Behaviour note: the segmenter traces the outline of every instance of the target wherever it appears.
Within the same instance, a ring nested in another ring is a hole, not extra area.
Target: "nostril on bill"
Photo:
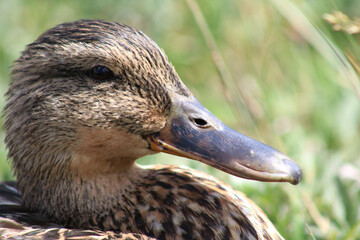
[[[203,118],[199,117],[191,116],[189,116],[189,120],[198,128],[209,128],[211,126],[208,121]]]
[[[204,127],[208,125],[208,122],[206,120],[199,118],[194,118],[193,121],[198,127]]]

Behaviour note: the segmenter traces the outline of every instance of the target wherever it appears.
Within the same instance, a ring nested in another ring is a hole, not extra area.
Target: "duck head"
[[[141,32],[121,24],[95,20],[81,20],[59,25],[42,34],[36,41],[28,46],[14,65],[12,72],[12,80],[7,95],[7,103],[5,109],[6,142],[20,189],[26,195],[30,195],[40,186],[74,178],[89,179],[97,176],[124,172],[131,168],[138,157],[159,152],[164,152],[198,160],[236,176],[249,179],[264,181],[285,181],[296,184],[301,180],[301,168],[287,156],[268,146],[245,136],[229,128],[202,106],[181,81],[178,75],[162,50],[149,38]]]

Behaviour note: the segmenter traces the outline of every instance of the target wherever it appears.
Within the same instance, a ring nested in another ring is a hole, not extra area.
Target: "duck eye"
[[[113,78],[114,76],[113,72],[108,68],[103,66],[96,66],[92,68],[90,72],[90,75],[94,80],[103,81],[109,80]]]

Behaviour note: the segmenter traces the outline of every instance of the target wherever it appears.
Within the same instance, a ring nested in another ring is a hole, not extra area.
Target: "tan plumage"
[[[240,176],[267,181],[289,181],[297,184],[301,177],[301,171],[285,156],[268,147],[247,138],[240,141],[244,145],[256,145],[243,153],[241,146],[236,154],[241,154],[241,161],[255,158],[254,166],[244,170],[232,164],[235,157],[222,148],[232,144],[238,137],[199,105],[179,77],[165,55],[154,42],[142,33],[127,26],[115,23],[93,20],[83,20],[60,25],[46,32],[26,48],[14,65],[5,113],[6,142],[17,180],[17,185],[3,184],[0,193],[0,234],[9,238],[19,236],[36,237],[40,239],[75,239],[79,238],[110,239],[281,239],[281,237],[262,211],[250,200],[212,177],[188,168],[173,166],[140,167],[133,162],[139,157],[161,151],[193,158]],[[259,164],[267,169],[259,176],[257,150],[266,152],[265,157],[277,162],[270,166]],[[230,133],[222,139],[205,140],[205,136],[220,132]],[[217,141],[222,141],[220,150],[208,150],[209,142],[215,146]],[[219,162],[214,162],[213,158],[225,158]],[[187,117],[183,119],[181,110]],[[195,142],[187,143],[188,138]]]

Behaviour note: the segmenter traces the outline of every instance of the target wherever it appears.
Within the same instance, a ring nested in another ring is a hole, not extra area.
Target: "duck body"
[[[145,169],[146,174],[141,181],[132,183],[132,188],[128,188],[126,192],[118,193],[121,198],[111,203],[103,203],[108,207],[97,213],[93,212],[90,219],[80,218],[87,215],[83,212],[74,211],[72,216],[67,216],[61,226],[69,226],[76,229],[99,229],[100,225],[104,235],[108,230],[116,237],[115,233],[133,233],[156,239],[282,239],[273,226],[262,211],[241,193],[237,192],[210,176],[188,168],[176,166],[153,166],[149,169]],[[49,224],[50,221],[42,216],[31,215],[27,220],[13,214],[12,219],[28,227],[19,232],[18,228],[13,230],[17,235],[34,233],[36,237],[39,229],[56,229],[61,232],[65,229],[58,224]],[[70,230],[73,237],[82,232]],[[9,212],[1,217],[12,218]],[[87,202],[91,205],[91,198]],[[266,228],[266,232],[261,231]]]
[[[144,155],[164,152],[198,160],[236,176],[263,181],[286,181],[296,184],[301,180],[301,169],[286,156],[272,148],[236,132],[227,127],[200,104],[181,81],[166,56],[153,41],[141,32],[121,24],[95,20],[82,20],[59,25],[49,30],[28,46],[14,65],[5,110],[6,142],[17,180],[16,184],[4,183],[0,192],[0,233],[6,238],[28,237],[43,239],[65,238],[128,239],[282,239],[267,217],[251,200],[210,176],[188,168],[176,166],[157,166],[143,167],[136,164],[135,160]]]

